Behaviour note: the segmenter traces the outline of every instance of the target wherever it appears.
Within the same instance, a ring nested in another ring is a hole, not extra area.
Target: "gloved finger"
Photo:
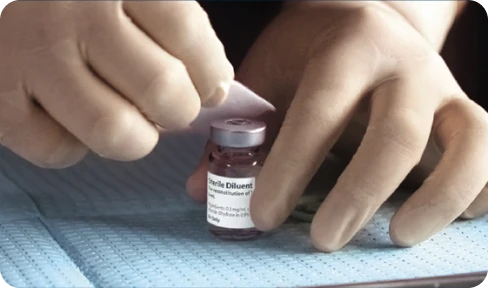
[[[251,199],[251,216],[256,227],[261,230],[271,230],[282,224],[292,212],[305,188],[325,158],[328,152],[343,130],[352,115],[367,87],[371,76],[371,68],[369,61],[366,65],[364,59],[370,60],[370,58],[343,57],[343,51],[330,49],[329,57],[317,58],[309,62],[305,70],[295,97],[288,111],[278,136],[256,181],[256,188]],[[342,69],[345,65],[351,68]]]
[[[475,199],[488,181],[488,115],[483,109],[466,97],[452,100],[440,108],[435,118],[434,131],[444,152],[442,158],[431,175],[426,179],[424,183],[399,209],[392,218],[390,226],[390,236],[395,243],[402,246],[412,246],[427,239],[448,225],[463,213]]]
[[[165,129],[175,129],[185,127],[197,116],[200,108],[200,100],[197,92],[183,63],[169,54],[155,43],[151,38],[132,23],[128,17],[123,17],[113,13],[106,13],[108,17],[114,18],[105,20],[106,25],[98,31],[91,31],[85,36],[84,53],[91,67],[105,80],[137,107],[145,116]],[[153,2],[146,4],[152,7],[168,3],[166,2]],[[165,15],[160,15],[160,19],[164,19]],[[173,30],[167,27],[164,29]]]
[[[207,175],[209,160],[209,156],[212,151],[215,151],[216,147],[211,141],[208,141],[203,152],[200,160],[196,168],[192,174],[188,179],[186,185],[186,189],[190,196],[194,199],[198,201],[205,201],[207,196]]]
[[[428,140],[433,120],[433,115],[439,101],[437,97],[424,85],[419,85],[418,79],[410,77],[407,79],[395,78],[382,84],[374,91],[371,100],[371,114],[368,127],[360,146],[351,161],[338,180],[336,184],[318,210],[311,227],[311,234],[314,245],[320,250],[328,252],[338,250],[348,243],[352,238],[371,218],[377,210],[398,187],[412,169],[420,160]]]
[[[488,213],[488,186],[485,186],[485,187],[473,202],[466,210],[461,216],[462,218],[467,219],[472,219],[477,218],[483,216]]]
[[[37,69],[33,69],[32,73],[28,75],[27,84],[37,99],[49,114],[82,142],[92,150],[102,156],[116,160],[134,160],[143,157],[152,151],[158,140],[158,133],[154,125],[144,118],[135,107],[90,72],[78,53],[78,45],[72,40],[59,43],[36,60],[31,67],[42,67],[42,73],[36,73]]]
[[[162,47],[172,55],[184,63],[200,96],[202,105],[206,107],[214,106],[222,102],[225,98],[234,75],[233,67],[227,59],[224,48],[215,33],[205,12],[196,1],[150,1],[146,2],[136,1],[127,1],[123,3],[127,14]]]
[[[17,90],[13,91],[0,93],[0,144],[5,146],[24,159],[36,165],[46,168],[64,168],[73,165],[82,159],[87,154],[87,148],[64,128],[55,121],[39,107],[32,102],[25,93],[25,91]]]

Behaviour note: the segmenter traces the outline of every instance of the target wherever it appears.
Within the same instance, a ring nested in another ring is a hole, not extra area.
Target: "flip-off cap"
[[[266,129],[266,123],[259,121],[240,118],[231,118],[233,119],[219,120],[212,122],[210,132],[210,139],[216,144],[221,146],[239,148],[254,147],[264,144]]]

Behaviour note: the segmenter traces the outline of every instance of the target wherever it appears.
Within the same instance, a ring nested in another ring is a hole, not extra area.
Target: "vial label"
[[[240,229],[255,228],[251,219],[249,210],[251,197],[255,186],[255,177],[243,178],[232,178],[219,176],[208,172],[207,196],[207,220],[209,223],[222,228]]]

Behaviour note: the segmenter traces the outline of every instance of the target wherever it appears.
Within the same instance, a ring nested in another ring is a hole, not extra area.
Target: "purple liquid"
[[[244,178],[257,176],[260,171],[264,161],[264,155],[261,154],[258,147],[244,148],[231,148],[218,146],[217,151],[212,152],[209,156],[209,172],[215,175],[232,178]],[[225,228],[216,226],[212,224],[208,223],[210,232],[222,239],[233,240],[249,240],[259,236],[263,233],[255,228],[237,229]]]

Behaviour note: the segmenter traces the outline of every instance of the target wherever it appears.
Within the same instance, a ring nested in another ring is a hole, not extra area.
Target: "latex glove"
[[[309,182],[335,144],[339,155],[349,160],[348,151],[354,151],[354,155],[314,217],[311,227],[311,238],[317,248],[324,251],[334,251],[344,246],[371,218],[380,206],[399,186],[409,173],[420,161],[431,135],[444,156],[420,188],[402,205],[390,221],[390,236],[395,244],[409,246],[422,242],[438,232],[464,212],[474,215],[469,209],[477,209],[476,216],[488,212],[486,192],[480,193],[488,180],[488,115],[484,110],[468,98],[458,85],[443,60],[432,46],[398,13],[374,2],[344,5],[341,0],[284,10],[264,32],[249,53],[238,74],[238,79],[269,100],[283,116],[284,122],[274,130],[273,125],[282,121],[270,122],[271,134],[278,134],[258,179],[251,203],[251,216],[257,228],[265,231],[274,229],[281,225],[292,212]],[[194,197],[202,199],[194,188],[201,187],[205,165],[203,161],[188,182],[188,189]],[[343,134],[349,123],[348,133]]]
[[[215,106],[223,101],[234,75],[233,68],[226,58],[223,46],[216,36],[206,15],[196,1],[90,1],[14,2],[8,5],[0,16],[0,142],[27,160],[44,167],[66,167],[81,159],[89,149],[105,157],[117,160],[134,160],[147,155],[158,142],[158,125],[163,130],[172,130],[187,126],[198,114],[201,106],[208,107]]]

